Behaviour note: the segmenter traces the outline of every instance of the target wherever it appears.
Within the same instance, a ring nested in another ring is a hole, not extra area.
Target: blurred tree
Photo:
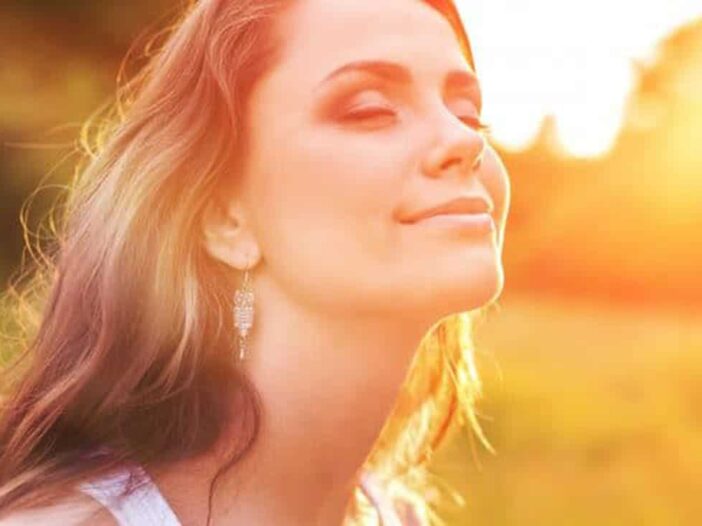
[[[702,21],[695,21],[677,31],[663,42],[653,63],[639,67],[639,79],[628,106],[624,129],[612,151],[603,158],[583,161],[561,157],[547,119],[539,139],[528,151],[506,156],[513,183],[513,209],[519,220],[509,223],[510,235],[506,247],[507,272],[511,286],[620,300],[654,303],[687,303],[702,300],[702,276],[698,270],[702,262],[702,245],[698,241],[702,225],[702,149],[702,40]]]
[[[49,183],[64,183],[71,174],[79,125],[94,110],[114,94],[120,63],[131,45],[136,40],[135,52],[138,56],[148,36],[166,24],[179,7],[179,3],[165,0],[146,0],[139,2],[137,10],[134,3],[114,0],[97,2],[86,0],[57,1],[43,0],[5,0],[0,16],[0,46],[3,50],[0,60],[0,220],[0,283],[4,284],[12,271],[17,268],[23,244],[19,218],[20,206],[50,171]],[[32,218],[41,218],[56,196],[56,188],[44,190],[34,202]]]

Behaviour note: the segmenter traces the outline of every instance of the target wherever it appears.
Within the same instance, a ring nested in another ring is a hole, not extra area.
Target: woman
[[[507,172],[486,140],[480,117],[481,98],[468,43],[454,6],[447,0],[202,0],[191,7],[138,78],[125,87],[110,128],[102,131],[72,192],[45,278],[51,291],[17,379],[4,402],[0,434],[0,510],[8,524],[221,524],[294,525],[372,524],[379,515],[385,524],[421,524],[433,518],[427,461],[454,420],[468,419],[486,445],[471,406],[480,389],[471,359],[469,335],[472,318],[499,295],[503,282],[501,252],[509,199]]]

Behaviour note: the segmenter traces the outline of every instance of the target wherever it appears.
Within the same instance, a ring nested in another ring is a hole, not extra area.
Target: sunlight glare
[[[653,60],[656,44],[679,25],[702,14],[702,3],[698,0],[617,1],[595,0],[585,3],[558,2],[553,0],[493,0],[486,2],[471,0],[456,0],[472,42],[485,99],[484,118],[491,126],[496,143],[509,149],[524,149],[534,140],[545,115],[555,115],[560,144],[571,156],[590,157],[604,154],[611,148],[620,130],[626,101],[634,85],[634,61],[645,62]]]

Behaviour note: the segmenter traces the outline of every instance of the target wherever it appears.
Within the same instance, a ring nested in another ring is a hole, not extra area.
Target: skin
[[[498,297],[504,284],[501,257],[509,200],[509,182],[505,168],[476,125],[481,103],[478,84],[446,86],[448,71],[471,72],[449,23],[436,11],[419,0],[300,0],[279,20],[286,51],[282,59],[257,85],[249,105],[249,149],[235,194],[227,196],[221,211],[213,204],[202,234],[209,253],[239,271],[250,265],[256,298],[256,316],[245,367],[261,394],[264,411],[263,429],[251,454],[221,479],[214,502],[213,524],[302,525],[339,525],[361,466],[387,418],[421,338],[444,316],[481,307]],[[207,455],[150,472],[183,524],[205,524],[208,484],[232,438],[226,435],[219,446]],[[482,194],[491,199],[496,230],[489,234],[400,223],[404,215],[451,199],[461,193]],[[398,63],[412,74],[408,82],[393,74],[389,80],[358,72],[321,83],[330,72],[356,60],[380,60]],[[366,117],[353,120],[347,116],[362,109]]]
[[[504,284],[501,257],[510,188],[505,168],[474,124],[481,106],[478,84],[446,86],[448,71],[471,72],[449,23],[436,11],[419,0],[304,0],[295,5],[280,25],[286,48],[281,62],[258,83],[249,105],[249,150],[238,193],[225,204],[226,214],[212,216],[206,232],[210,253],[238,270],[251,266],[256,300],[256,317],[246,367],[261,394],[266,415],[264,427],[254,453],[218,491],[216,523],[297,524],[338,524],[355,477],[388,415],[422,336],[444,316],[481,307],[498,296]],[[495,233],[489,234],[400,224],[400,218],[463,193],[485,194],[494,204]],[[408,69],[412,78],[408,82],[394,74],[388,80],[357,72],[322,82],[334,69],[356,60],[390,60]],[[364,119],[348,120],[350,111],[365,111]],[[189,516],[185,502],[177,511]],[[228,507],[223,501],[238,492]]]

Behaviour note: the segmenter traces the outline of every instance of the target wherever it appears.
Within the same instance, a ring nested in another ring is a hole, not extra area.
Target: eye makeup
[[[323,96],[320,105],[320,115],[329,118],[337,118],[356,107],[365,106],[391,106],[388,100],[402,95],[395,87],[391,87],[380,79],[361,74],[349,73]]]
[[[345,123],[363,123],[364,121],[381,119],[386,121],[397,117],[403,104],[413,104],[412,98],[418,96],[411,91],[413,85],[374,76],[362,71],[350,71],[334,82],[332,86],[325,89],[318,106],[318,115],[324,120]],[[447,106],[451,108],[458,118],[471,128],[482,132],[489,128],[480,121],[481,100],[478,85],[467,89],[463,87],[451,89],[445,97]]]

